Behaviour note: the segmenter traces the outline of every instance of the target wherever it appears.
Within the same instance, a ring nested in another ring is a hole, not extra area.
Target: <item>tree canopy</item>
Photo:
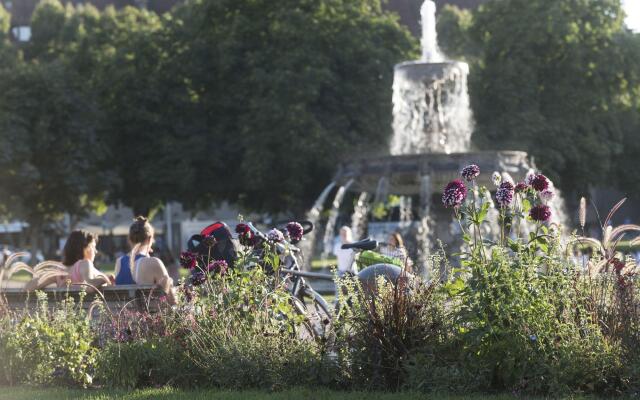
[[[619,0],[506,0],[488,2],[473,13],[451,10],[441,13],[438,29],[443,33],[444,47],[456,56],[463,56],[471,62],[470,91],[473,109],[477,124],[474,141],[479,147],[489,149],[522,149],[534,156],[538,167],[549,173],[560,187],[568,191],[583,191],[594,185],[617,186],[628,194],[640,193],[638,181],[620,172],[630,168],[640,133],[638,122],[640,85],[637,66],[640,49],[638,36],[623,27],[624,16]]]
[[[97,9],[90,5],[64,5],[58,0],[42,0],[31,20],[32,38],[27,44],[3,42],[13,56],[3,69],[0,96],[0,135],[8,150],[2,159],[0,202],[4,214],[19,217],[39,225],[58,219],[65,212],[77,217],[106,203],[130,205],[136,213],[146,214],[172,199],[193,208],[210,206],[212,202],[227,201],[257,211],[303,210],[333,175],[336,163],[345,155],[363,150],[374,151],[385,146],[389,135],[391,112],[390,98],[393,65],[415,53],[417,43],[377,1],[357,0],[300,1],[234,0],[191,0],[164,16],[133,7]],[[0,32],[8,31],[9,14],[0,7]]]

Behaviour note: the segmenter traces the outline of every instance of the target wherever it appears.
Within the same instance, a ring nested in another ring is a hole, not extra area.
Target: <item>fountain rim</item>
[[[394,69],[398,69],[416,66],[421,66],[440,67],[444,68],[448,66],[457,65],[465,65],[468,69],[469,65],[467,62],[455,60],[451,60],[438,62],[432,62],[421,60],[411,60],[405,61],[395,64]]]

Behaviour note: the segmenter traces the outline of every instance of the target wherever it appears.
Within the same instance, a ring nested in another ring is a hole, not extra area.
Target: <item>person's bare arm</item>
[[[84,260],[80,262],[79,266],[78,266],[80,274],[85,282],[93,286],[97,287],[111,284],[111,281],[107,275],[103,273],[96,269],[94,265],[89,261]]]

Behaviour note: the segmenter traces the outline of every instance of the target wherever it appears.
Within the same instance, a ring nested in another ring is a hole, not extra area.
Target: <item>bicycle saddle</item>
[[[375,240],[370,239],[372,238],[368,238],[352,243],[344,244],[340,247],[343,249],[352,249],[369,250],[373,250],[377,248],[378,244],[379,243]]]

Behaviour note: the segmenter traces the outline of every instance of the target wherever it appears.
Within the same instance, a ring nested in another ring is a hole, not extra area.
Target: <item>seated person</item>
[[[158,285],[164,292],[167,296],[168,302],[175,305],[175,290],[173,287],[173,281],[162,261],[158,258],[149,256],[153,251],[152,246],[154,242],[154,229],[144,217],[137,217],[134,221],[130,228],[128,237],[132,250],[130,254],[122,256],[116,260],[115,269],[115,281],[116,285],[126,285],[130,284],[149,285]]]
[[[60,270],[58,274],[46,274],[38,275],[25,286],[25,290],[30,291],[40,289],[55,283],[58,287],[65,287],[69,284],[74,285],[82,285],[87,284],[96,287],[113,284],[113,277],[105,274],[96,269],[93,263],[97,252],[96,247],[98,237],[87,231],[81,230],[74,230],[69,236],[65,244],[63,251],[63,259],[62,264],[66,267],[66,271]]]

